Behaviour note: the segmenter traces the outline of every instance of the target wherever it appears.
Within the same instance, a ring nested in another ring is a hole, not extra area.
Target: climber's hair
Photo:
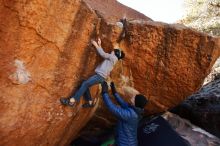
[[[114,53],[118,59],[119,60],[124,58],[125,57],[125,53],[119,49],[114,49]]]

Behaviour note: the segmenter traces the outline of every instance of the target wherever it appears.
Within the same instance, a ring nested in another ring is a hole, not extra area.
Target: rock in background
[[[188,119],[193,123],[197,125],[215,135],[219,137],[220,137],[220,79],[212,81],[203,87],[197,92],[191,96],[185,101],[173,110],[173,112],[179,115],[184,118]]]
[[[199,127],[196,126],[189,122],[188,120],[181,118],[177,115],[167,112],[162,116],[171,124],[171,125],[179,134],[182,137],[186,140],[188,141],[191,146],[219,146],[220,144],[220,139],[211,134],[204,130]]]

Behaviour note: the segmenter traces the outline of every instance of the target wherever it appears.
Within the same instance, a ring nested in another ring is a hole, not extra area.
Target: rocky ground
[[[191,96],[181,104],[178,107],[174,108],[173,112],[176,113],[182,117],[188,119],[193,123],[199,126],[213,134],[219,137],[220,137],[220,87],[220,79],[217,79],[209,83],[204,86],[197,92]]]
[[[192,145],[190,146],[219,146],[220,144],[220,139],[213,135],[198,127],[192,124],[188,121],[184,119],[179,117],[180,116],[167,112],[169,113],[165,113],[163,116],[179,134],[182,137],[186,140]]]
[[[178,116],[178,115],[168,112],[167,112],[161,116],[166,119],[168,122],[173,128],[181,137],[187,141],[190,146],[219,146],[220,144],[220,139],[206,131],[197,126],[194,125],[189,121]],[[83,135],[76,140],[72,142],[72,145],[79,146],[89,145],[92,146],[96,146],[110,139],[113,139],[114,135],[114,127],[110,127],[108,130],[102,133],[97,133],[97,132],[92,135]]]

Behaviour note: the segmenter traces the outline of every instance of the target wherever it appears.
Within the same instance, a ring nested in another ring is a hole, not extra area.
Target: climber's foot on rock
[[[93,99],[88,101],[84,104],[81,106],[84,108],[91,108],[95,106],[97,101],[97,98],[95,98]]]
[[[64,105],[74,107],[76,103],[76,101],[74,100],[71,99],[73,98],[66,98],[62,97],[61,99],[60,97],[60,101],[62,105]]]
[[[88,102],[82,105],[83,108],[91,108],[95,106],[95,104],[94,103],[90,103]]]

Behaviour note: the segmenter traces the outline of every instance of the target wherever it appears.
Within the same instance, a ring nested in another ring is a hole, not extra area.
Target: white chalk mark
[[[11,77],[8,78],[12,79],[13,82],[19,84],[24,84],[28,83],[31,79],[30,76],[31,78],[30,74],[26,69],[22,61],[17,59],[16,59],[14,64],[16,67],[17,68],[15,73],[9,76]]]

